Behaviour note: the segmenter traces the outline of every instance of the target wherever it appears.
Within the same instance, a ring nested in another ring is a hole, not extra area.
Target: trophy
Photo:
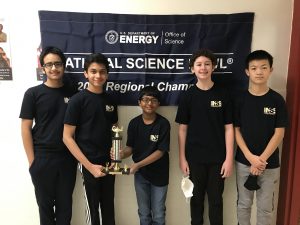
[[[130,169],[125,165],[122,169],[122,167],[120,167],[121,160],[122,161],[120,157],[120,153],[122,137],[119,133],[123,131],[123,127],[120,128],[116,126],[113,126],[112,129],[113,133],[112,142],[112,146],[113,156],[112,163],[114,163],[114,164],[112,168],[109,168],[109,163],[106,163],[106,166],[104,170],[105,173],[115,175],[129,174],[130,173]]]

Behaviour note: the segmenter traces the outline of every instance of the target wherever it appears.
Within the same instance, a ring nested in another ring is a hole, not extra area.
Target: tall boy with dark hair
[[[237,214],[239,225],[250,225],[251,211],[255,190],[256,188],[257,221],[256,224],[261,225],[266,225],[271,224],[274,207],[274,192],[279,176],[279,151],[278,147],[284,136],[285,128],[288,122],[285,102],[281,95],[268,87],[268,81],[273,70],[273,57],[267,52],[263,50],[258,50],[249,54],[246,60],[246,73],[249,78],[249,86],[248,90],[241,94],[238,98],[235,105],[235,133],[237,145],[236,160],[236,174],[238,194],[237,210]],[[252,176],[257,176],[257,184],[249,186],[249,182],[245,182]]]
[[[76,161],[70,153],[62,141],[63,131],[63,121],[69,98],[76,92],[63,83],[63,79],[66,59],[62,51],[55,47],[45,47],[42,52],[39,59],[47,79],[43,84],[30,88],[25,92],[20,115],[22,120],[21,127],[23,143],[29,164],[29,170],[35,190],[36,197],[39,209],[40,221],[40,225],[70,225],[72,214],[72,196],[75,184],[76,176]]]
[[[176,122],[179,123],[179,132],[178,136],[179,142],[179,158],[181,171],[185,175],[189,175],[194,185],[193,196],[190,201],[191,221],[191,225],[199,225],[203,224],[204,203],[205,193],[208,195],[209,213],[210,225],[223,225],[223,200],[222,196],[224,188],[224,178],[231,176],[233,165],[233,150],[234,134],[232,120],[232,107],[228,92],[212,81],[212,74],[216,66],[217,60],[214,54],[210,50],[202,49],[193,54],[190,60],[190,64],[191,72],[197,77],[197,83],[184,93],[180,100],[176,117]]]
[[[86,194],[91,217],[91,221],[92,225],[100,225],[99,205],[101,209],[102,225],[115,225],[114,210],[114,190],[115,176],[111,175],[107,175],[102,171],[106,163],[110,161],[110,150],[112,141],[111,130],[113,125],[117,123],[118,119],[117,111],[117,107],[112,101],[107,93],[105,93],[104,86],[108,78],[109,66],[108,59],[103,55],[98,53],[89,55],[85,60],[84,69],[84,75],[88,80],[89,84],[88,88],[83,90],[77,94],[73,96],[69,103],[64,120],[64,127],[63,140],[70,151],[82,165],[82,170],[84,181]]]

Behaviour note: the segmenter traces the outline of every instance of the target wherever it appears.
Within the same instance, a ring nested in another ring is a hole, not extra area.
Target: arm
[[[261,159],[265,161],[267,161],[270,156],[271,156],[282,141],[284,136],[285,130],[285,128],[276,128],[274,133],[272,137],[269,142],[264,151],[260,156]]]
[[[140,161],[136,163],[133,163],[130,167],[130,173],[133,174],[140,168],[150,164],[156,161],[162,157],[164,153],[165,152],[159,151],[161,150],[157,150],[155,151],[147,157]]]
[[[76,159],[95,177],[100,177],[105,175],[106,174],[102,172],[103,167],[100,165],[92,164],[85,156],[82,152],[79,147],[75,141],[74,136],[76,128],[76,126],[65,124],[64,126],[63,137],[63,141],[69,150]]]
[[[185,148],[187,132],[188,125],[184,124],[179,124],[178,138],[179,146],[179,161],[181,170],[185,176],[189,174],[190,172],[188,163],[185,156]]]
[[[263,171],[265,169],[267,162],[264,160],[259,156],[252,154],[250,150],[248,148],[243,138],[239,127],[236,127],[235,130],[235,135],[237,144],[241,150],[248,161],[250,162],[251,166]]]
[[[132,148],[128,146],[126,146],[125,149],[121,149],[119,153],[120,154],[120,158],[123,159],[124,159],[132,155]],[[110,155],[111,159],[114,159],[114,152],[112,148],[111,147]]]
[[[30,167],[31,165],[34,160],[34,150],[33,145],[32,130],[33,120],[26,119],[22,119],[21,124],[21,132],[23,143],[23,144],[25,151],[29,164]]]
[[[257,176],[261,175],[263,172],[263,170],[257,168],[251,165],[250,168],[250,173]]]
[[[225,135],[226,153],[226,158],[222,166],[221,170],[222,178],[229,177],[232,173],[233,168],[233,164],[234,140],[234,129],[232,124],[226,124],[225,127]]]
[[[121,159],[123,159],[128,157],[132,155],[132,147],[126,146],[126,148],[125,149],[120,151],[120,155]]]

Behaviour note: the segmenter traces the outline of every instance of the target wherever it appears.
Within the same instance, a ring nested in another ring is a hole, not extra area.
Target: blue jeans
[[[138,212],[140,220],[140,225],[165,225],[165,213],[166,209],[165,204],[167,193],[168,185],[164,186],[155,186],[145,179],[138,171],[135,175],[135,182],[134,180],[138,207]]]

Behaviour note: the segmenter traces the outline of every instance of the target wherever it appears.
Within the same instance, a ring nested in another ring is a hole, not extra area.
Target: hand
[[[135,174],[139,169],[140,168],[138,164],[137,163],[133,163],[130,167],[130,174]]]
[[[113,161],[114,157],[114,152],[113,148],[111,148],[110,153],[110,157]]]
[[[180,163],[179,161],[180,164],[180,168],[182,172],[184,175],[184,176],[188,176],[190,173],[190,171],[188,163],[186,160],[187,159],[180,159]]]
[[[100,165],[92,164],[92,166],[87,170],[96,178],[102,177],[106,175],[107,174],[101,171],[105,168],[104,167]]]
[[[115,156],[113,148],[111,148],[110,153],[110,157],[113,161],[115,158]],[[124,150],[122,149],[120,149],[119,154],[120,159],[123,159],[124,157]]]
[[[120,159],[124,159],[125,153],[124,154],[124,149],[120,149],[119,153]]]
[[[225,160],[222,166],[221,171],[222,178],[225,178],[231,176],[233,168],[233,164],[232,160]]]
[[[115,166],[115,162],[111,162],[108,168],[111,169]]]
[[[250,169],[250,173],[253,175],[259,176],[260,175],[263,173],[263,170],[261,170],[257,168],[256,168],[253,166],[251,166]]]
[[[267,163],[266,161],[262,160],[259,156],[255,155],[252,154],[249,159],[248,159],[251,165],[252,166],[260,170],[265,170]]]

